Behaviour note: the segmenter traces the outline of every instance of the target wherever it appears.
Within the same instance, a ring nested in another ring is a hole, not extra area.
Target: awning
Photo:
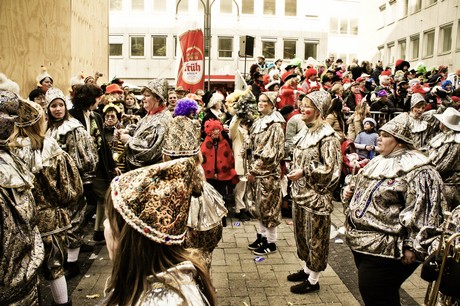
[[[233,75],[210,75],[211,82],[226,82],[233,83],[235,80],[235,76]],[[208,80],[208,75],[205,75],[205,82],[209,81]]]

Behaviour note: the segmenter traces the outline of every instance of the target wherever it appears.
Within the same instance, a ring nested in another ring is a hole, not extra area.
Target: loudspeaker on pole
[[[240,57],[253,57],[254,55],[254,37],[246,35],[247,36],[241,36],[240,39],[240,46],[239,53]]]

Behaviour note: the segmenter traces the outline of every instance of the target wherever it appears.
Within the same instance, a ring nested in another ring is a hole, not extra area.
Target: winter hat
[[[282,79],[283,83],[286,83],[289,79],[296,78],[297,78],[297,74],[289,72],[287,72],[283,74],[283,78]]]
[[[408,85],[409,83],[409,87],[411,87],[417,84],[420,84],[420,80],[416,78],[409,80]]]
[[[144,86],[144,90],[146,88],[159,97],[161,101],[165,103],[167,101],[168,91],[168,87],[169,85],[166,79],[154,79],[150,81],[149,81],[145,87]],[[178,91],[176,88],[176,92]]]
[[[279,80],[280,78],[279,71],[276,69],[269,71],[269,76],[270,82],[275,80]]]
[[[75,76],[70,79],[70,86],[72,87],[76,85],[83,85],[85,84],[85,80],[84,76],[83,71],[81,73]]]
[[[306,70],[305,75],[306,79],[308,79],[313,75],[317,75],[318,73],[318,71],[317,70],[313,68],[310,68]]]
[[[300,70],[302,63],[302,59],[298,58],[295,58],[290,61],[290,65],[293,65],[299,68]]]
[[[53,80],[53,79],[49,73],[47,71],[46,67],[42,65],[40,74],[36,77],[37,85],[37,86],[41,87],[42,86],[41,83],[46,77],[50,78],[52,82]]]
[[[388,92],[384,89],[381,89],[381,90],[377,92],[377,97],[384,97],[388,96]]]
[[[416,84],[411,87],[410,86],[410,91],[413,93],[425,94],[431,89],[429,88],[424,86],[419,83],[416,83]]]
[[[49,106],[52,101],[56,99],[61,99],[65,104],[66,100],[66,99],[62,91],[59,89],[55,87],[51,87],[53,88],[48,89],[46,93],[45,94],[46,106],[47,110]]]
[[[391,71],[389,70],[385,70],[381,72],[380,76],[389,76],[387,77],[391,76]]]
[[[18,95],[10,91],[0,90],[0,142],[5,142],[9,137],[13,131],[14,127],[14,123],[17,119],[19,104],[19,99]]]
[[[411,97],[411,102],[410,109],[414,108],[416,105],[423,102],[424,103],[426,103],[426,101],[423,96],[422,94],[418,93],[414,93]]]
[[[222,132],[223,131],[223,127],[221,122],[219,120],[211,119],[209,120],[207,120],[204,125],[204,132],[209,136],[212,134],[213,130],[217,129]]]
[[[326,91],[322,90],[318,90],[310,93],[305,96],[312,101],[315,106],[320,112],[323,117],[325,117],[330,105],[331,99],[331,98],[330,94]]]
[[[373,118],[369,117],[365,118],[363,121],[363,125],[367,122],[368,122],[374,127],[376,127],[377,123],[376,122]]]
[[[18,84],[8,78],[5,74],[1,73],[0,74],[0,90],[8,91],[14,93],[19,96],[19,93],[20,89]]]
[[[448,107],[442,114],[434,114],[434,118],[435,117],[448,128],[455,131],[460,132],[460,112],[452,107]]]
[[[144,236],[158,243],[168,245],[181,245],[184,241],[192,191],[192,181],[197,180],[195,168],[195,160],[191,158],[181,158],[133,170],[119,176],[111,181],[111,195],[114,207],[121,216],[131,227]]]
[[[123,90],[118,86],[120,85],[115,84],[111,84],[107,86],[105,92],[107,94],[115,93],[119,93],[122,94],[123,92]]]
[[[398,59],[395,63],[395,71],[403,70],[404,67],[410,68],[410,63],[402,59]]]
[[[408,120],[407,121],[405,116],[397,116],[385,124],[380,128],[380,131],[384,131],[388,133],[394,137],[399,139],[410,145],[413,145],[412,139],[412,135],[409,121]]]
[[[269,100],[269,101],[274,107],[276,104],[277,100],[278,92],[272,91],[265,91],[267,92],[262,92],[261,95],[265,95]]]

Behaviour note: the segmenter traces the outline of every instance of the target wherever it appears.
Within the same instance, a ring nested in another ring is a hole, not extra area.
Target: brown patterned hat
[[[409,123],[409,121],[406,116],[399,115],[391,120],[385,124],[380,128],[380,131],[384,131],[390,134],[394,137],[399,139],[411,145],[413,145],[411,129]]]
[[[195,161],[193,157],[177,159],[137,169],[126,173],[114,179],[111,184],[111,195],[114,207],[128,224],[141,234],[158,243],[169,245],[179,245],[184,242],[192,189],[192,181],[199,178],[195,177]]]
[[[315,106],[320,112],[323,117],[325,117],[330,105],[331,100],[331,96],[330,95],[327,91],[323,90],[317,90],[319,91],[314,91],[306,95],[306,97],[312,101]]]
[[[41,106],[35,102],[27,101],[20,99],[19,98],[18,117],[17,121],[14,122],[17,127],[25,127],[33,125],[41,119],[43,115],[43,110]]]
[[[170,156],[183,156],[192,156],[197,155],[200,150],[200,125],[193,120],[185,116],[176,116],[170,121],[169,125],[168,134],[166,135],[165,142],[162,149],[163,154]]]
[[[15,93],[7,91],[0,90],[0,140],[2,141],[7,140],[13,131],[14,123],[17,117],[19,104],[19,98]]]
[[[168,93],[168,89],[169,85],[166,79],[154,79],[150,81],[149,81],[145,88],[147,88],[155,94],[159,96],[162,101],[165,102],[167,101]]]

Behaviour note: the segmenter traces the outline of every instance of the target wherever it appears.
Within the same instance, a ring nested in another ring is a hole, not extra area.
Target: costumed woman
[[[71,226],[70,218],[66,208],[77,201],[83,194],[83,185],[78,170],[71,156],[60,148],[59,144],[52,138],[45,135],[46,122],[42,107],[33,102],[20,102],[14,132],[9,138],[11,151],[21,159],[35,176],[33,192],[36,204],[38,226],[45,248],[45,257],[42,269],[45,279],[49,281],[54,303],[58,305],[71,305],[67,290],[67,285],[64,273],[64,261],[67,254],[67,244],[66,239],[67,231]]]
[[[11,89],[3,81],[0,85],[0,121],[0,208],[2,215],[0,225],[0,252],[2,256],[0,267],[0,305],[39,305],[38,286],[38,272],[44,258],[44,246],[37,225],[37,209],[32,192],[34,176],[16,156],[10,153],[7,140],[13,130],[19,106],[18,96],[13,92],[1,90],[5,88]],[[6,77],[4,81],[10,81]]]
[[[292,169],[287,175],[288,179],[292,181],[291,192],[294,228],[294,234],[296,241],[298,257],[302,260],[303,269],[287,276],[288,281],[301,283],[290,287],[292,293],[302,294],[314,292],[320,290],[319,278],[320,272],[326,270],[329,250],[329,239],[331,223],[331,214],[333,210],[332,194],[339,181],[341,173],[342,158],[339,138],[332,127],[324,120],[331,98],[328,92],[322,90],[312,92],[303,98],[301,106],[302,119],[307,124],[299,133],[294,140],[293,162]]]
[[[460,121],[460,112],[450,107],[441,114],[436,114],[433,116],[440,121],[440,128],[441,132],[433,138],[429,143],[429,157],[442,178],[446,189],[446,194],[449,212],[460,205]]]
[[[185,157],[195,157],[197,177],[202,179],[193,182],[194,190],[192,197],[187,224],[188,229],[185,240],[185,246],[191,251],[193,256],[201,261],[210,271],[212,259],[212,253],[222,237],[222,232],[223,228],[221,220],[227,215],[227,210],[221,195],[207,182],[201,164],[203,160],[200,150],[200,123],[194,118],[198,109],[198,105],[194,100],[187,98],[178,99],[174,112],[174,117],[170,123],[169,130],[163,147],[164,161]]]
[[[77,167],[84,187],[91,185],[96,175],[96,171],[98,160],[97,148],[93,140],[82,124],[76,119],[70,117],[66,104],[66,99],[62,91],[56,87],[52,87],[45,93],[46,103],[46,108],[48,116],[46,136],[50,137],[56,140],[60,147],[71,156]],[[65,265],[66,271],[66,279],[69,280],[79,274],[78,258],[83,241],[83,225],[87,204],[83,194],[79,199],[67,207],[67,211],[71,220],[71,227],[67,232],[68,239],[67,260]]]
[[[253,184],[253,200],[255,205],[258,222],[257,237],[255,241],[247,246],[255,255],[264,255],[276,252],[277,248],[276,244],[277,240],[277,227],[281,222],[281,213],[282,195],[280,182],[281,176],[281,166],[280,164],[284,157],[284,129],[285,121],[283,117],[279,112],[275,110],[276,98],[276,92],[264,92],[259,96],[258,107],[260,117],[254,121],[250,131],[250,154],[247,154],[249,168],[247,176],[249,181]]]
[[[162,159],[162,148],[165,136],[168,130],[168,123],[173,117],[166,107],[166,103],[168,88],[168,82],[164,79],[153,79],[140,91],[143,96],[143,108],[147,111],[147,115],[140,120],[137,125],[129,125],[125,130],[118,130],[117,136],[125,145],[125,155],[128,170],[131,170],[160,162]]]
[[[358,271],[359,290],[366,305],[401,305],[399,290],[402,284],[415,270],[424,259],[433,237],[417,235],[423,230],[432,233],[441,233],[442,213],[447,207],[442,179],[428,158],[413,148],[410,122],[403,117],[398,116],[381,127],[376,150],[381,154],[369,162],[343,190],[343,200],[350,203],[346,207],[346,241],[352,251]]]
[[[191,306],[216,305],[215,291],[208,272],[204,266],[190,257],[189,253],[183,246],[192,191],[192,182],[201,180],[196,175],[196,160],[192,157],[177,159],[145,167],[128,172],[112,180],[110,193],[107,193],[106,206],[105,234],[109,255],[113,262],[112,274],[105,289],[109,296],[103,301],[103,305],[187,305]]]

